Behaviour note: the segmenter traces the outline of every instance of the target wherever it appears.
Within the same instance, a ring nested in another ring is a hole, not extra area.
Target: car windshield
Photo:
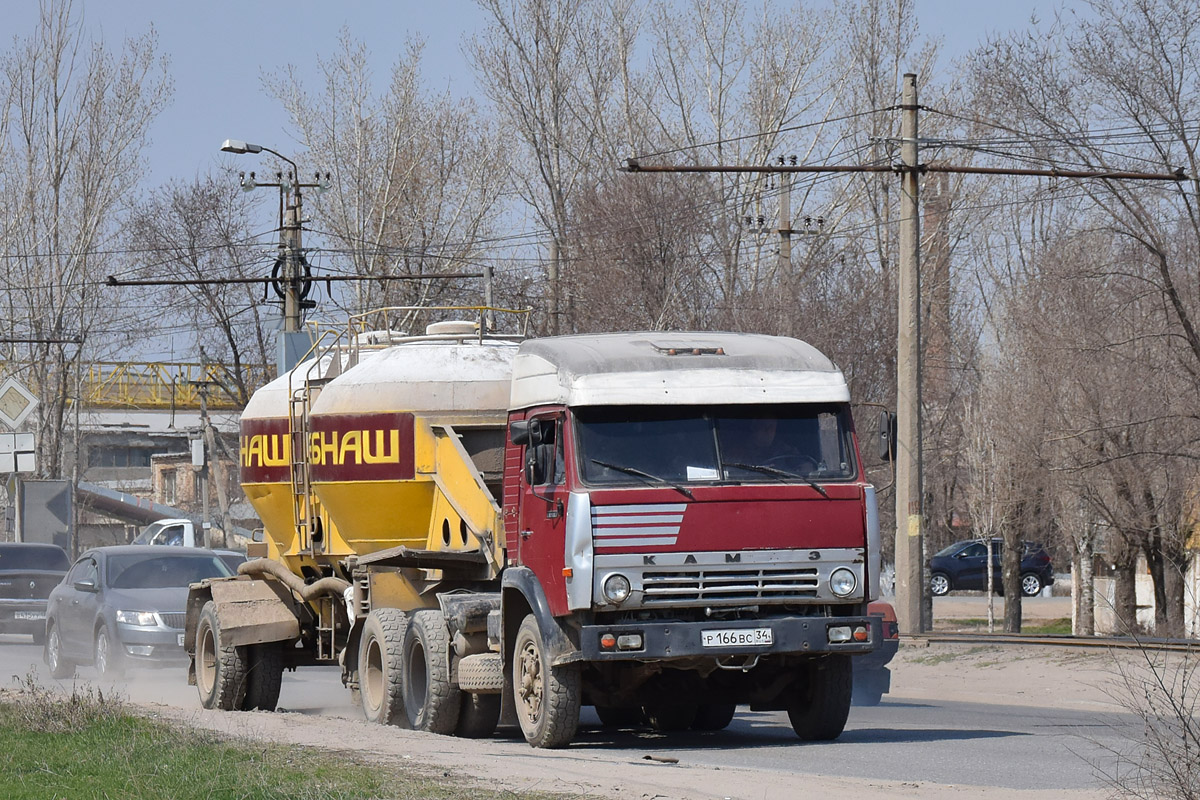
[[[137,589],[183,587],[206,578],[217,577],[226,577],[234,574],[217,555],[186,555],[129,554],[110,556],[107,561],[108,584],[115,589]]]
[[[64,550],[55,546],[47,546],[13,544],[0,546],[0,570],[13,571],[36,571],[40,570],[65,571],[69,568],[70,563]]]
[[[653,406],[587,407],[574,409],[575,428],[583,480],[595,484],[623,484],[659,480],[678,484],[726,481],[759,482],[846,480],[855,477],[848,407],[842,404],[799,404],[791,405],[751,405],[664,407]]]

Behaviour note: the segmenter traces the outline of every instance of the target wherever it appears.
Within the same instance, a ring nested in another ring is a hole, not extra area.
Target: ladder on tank
[[[312,531],[313,527],[313,507],[311,495],[311,482],[308,455],[310,441],[309,418],[314,388],[311,381],[306,380],[301,388],[292,391],[289,398],[289,441],[293,520],[298,537],[299,551],[308,551],[313,549]]]

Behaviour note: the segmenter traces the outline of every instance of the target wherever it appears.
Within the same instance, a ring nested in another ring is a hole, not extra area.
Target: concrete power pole
[[[283,329],[284,333],[295,333],[301,330],[300,284],[303,277],[301,263],[302,254],[301,229],[301,218],[302,198],[297,177],[296,187],[286,207],[281,228],[281,255],[284,265],[282,280],[284,291],[284,308]]]
[[[901,143],[902,181],[900,201],[898,275],[897,425],[896,479],[895,487],[896,511],[895,551],[896,555],[896,608],[901,633],[918,633],[929,629],[924,614],[923,542],[924,526],[921,403],[920,243],[918,138],[918,106],[915,74],[909,73],[903,77]]]

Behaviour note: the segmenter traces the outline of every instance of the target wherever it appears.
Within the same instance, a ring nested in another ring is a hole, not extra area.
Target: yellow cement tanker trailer
[[[734,333],[645,332],[519,340],[480,335],[480,324],[449,321],[430,326],[425,336],[351,335],[256,392],[241,417],[242,486],[265,524],[265,538],[235,578],[207,580],[189,590],[186,638],[193,681],[206,708],[273,710],[285,669],[335,663],[371,721],[466,737],[490,736],[501,719],[515,722],[533,747],[565,747],[576,733],[581,705],[593,705],[603,724],[649,724],[659,730],[723,728],[741,707],[784,711],[802,739],[829,740],[841,735],[851,703],[852,655],[871,651],[880,634],[866,610],[878,587],[879,535],[874,489],[864,479],[844,375],[818,351],[795,339]]]

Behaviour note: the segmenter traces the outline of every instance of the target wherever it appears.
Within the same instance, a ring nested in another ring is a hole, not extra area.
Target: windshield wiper
[[[685,487],[650,473],[634,468],[610,463],[593,458],[589,460],[595,464],[643,479],[645,482],[661,484],[669,487],[678,491],[691,499],[695,499],[693,493]]]
[[[756,465],[737,462],[724,462],[724,466],[753,471],[781,478],[790,478],[802,480],[828,500],[829,496],[824,488],[809,477],[764,465]]]

